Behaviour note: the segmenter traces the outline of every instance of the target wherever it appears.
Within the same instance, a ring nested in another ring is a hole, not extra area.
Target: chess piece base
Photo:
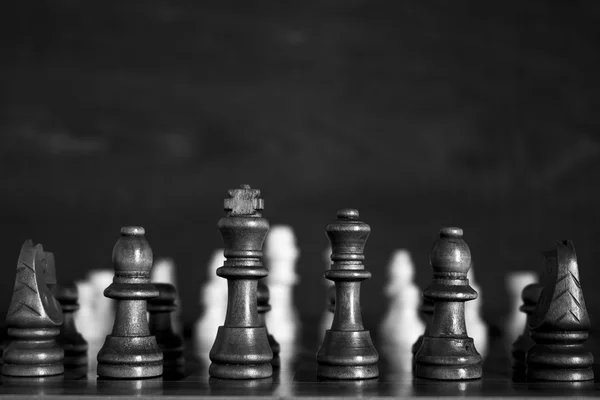
[[[586,381],[594,379],[594,373],[592,367],[594,360],[593,355],[581,346],[578,348],[572,345],[543,345],[539,344],[531,348],[527,355],[527,379],[530,381]]]
[[[420,378],[440,380],[462,380],[479,379],[482,375],[482,357],[477,353],[472,338],[452,338],[430,337],[424,336],[421,348],[416,355],[415,364],[415,375]]]
[[[360,331],[343,331],[327,330],[321,347],[317,355],[318,366],[316,375],[320,378],[346,380],[375,378],[379,376],[378,364],[379,356],[371,340],[370,332],[366,330]]]
[[[24,377],[38,377],[58,375],[65,373],[63,364],[64,352],[57,344],[55,340],[49,340],[27,341],[13,340],[4,351],[3,358],[2,374],[7,376]]]
[[[163,354],[159,349],[154,336],[128,337],[123,337],[108,335],[104,344],[98,355],[98,361],[97,372],[100,377],[123,379],[155,377],[162,375],[163,371]]]
[[[210,358],[212,362],[209,369],[209,375],[214,378],[229,379],[255,379],[272,377],[273,371],[272,363],[273,353],[269,344],[266,327],[233,327],[219,326],[215,342],[210,352]]]
[[[88,366],[88,361],[87,354],[88,348],[87,343],[75,343],[63,344],[64,354],[64,365],[70,367]]]

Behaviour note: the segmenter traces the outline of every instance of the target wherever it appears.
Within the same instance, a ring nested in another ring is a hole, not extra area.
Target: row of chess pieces
[[[225,310],[225,323],[207,338],[212,341],[209,376],[226,379],[249,379],[269,377],[278,364],[280,345],[266,327],[272,325],[265,318],[271,308],[267,286],[260,280],[269,274],[262,264],[262,248],[270,225],[261,213],[264,205],[259,191],[246,185],[230,191],[225,203],[227,215],[217,223],[225,245],[216,275],[229,280],[227,302],[237,304]],[[153,377],[172,372],[180,373],[184,364],[182,339],[173,323],[177,294],[174,286],[167,283],[152,283],[150,277],[153,261],[152,252],[142,227],[124,227],[113,251],[114,277],[104,290],[104,296],[115,301],[114,323],[97,355],[97,373],[99,377],[116,379]],[[426,327],[419,325],[415,307],[405,305],[418,297],[418,291],[400,290],[398,311],[409,314],[385,319],[383,332],[397,337],[411,357],[410,368],[416,377],[443,380],[477,379],[482,377],[482,358],[467,330],[473,324],[465,315],[465,302],[477,299],[477,293],[469,284],[468,273],[472,265],[471,255],[460,228],[443,228],[431,251],[432,283],[424,292],[421,310],[426,320]],[[2,373],[9,376],[49,376],[63,373],[66,368],[87,368],[88,345],[76,327],[77,291],[75,285],[57,285],[53,254],[26,240],[19,256],[13,296],[6,319],[10,340],[4,349]],[[515,376],[532,381],[584,381],[593,379],[593,356],[584,347],[590,325],[581,287],[575,251],[572,242],[557,242],[555,249],[545,253],[547,265],[541,281],[524,287],[522,311],[527,315],[526,329],[513,345]],[[330,319],[317,355],[317,376],[323,379],[367,379],[377,377],[379,357],[369,332],[363,327],[359,304],[360,282],[370,277],[363,264],[363,252],[370,230],[369,225],[361,221],[357,210],[343,209],[325,231],[331,243],[331,264],[324,277],[335,283],[328,292]],[[270,261],[270,271],[277,271],[286,258]],[[289,288],[295,280],[295,274],[284,273]],[[198,334],[206,333],[204,319],[197,323]],[[412,275],[400,272],[402,282],[412,279]],[[407,318],[417,321],[416,325],[406,324]],[[283,303],[290,292],[278,297]],[[289,337],[280,337],[281,342],[288,342]],[[208,289],[207,300],[213,297]],[[409,329],[412,335],[403,335]]]

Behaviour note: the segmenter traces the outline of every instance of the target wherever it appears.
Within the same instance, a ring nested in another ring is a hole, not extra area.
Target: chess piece
[[[4,363],[2,367],[2,373],[9,376],[30,377],[40,377],[63,374],[64,370],[63,362],[64,356],[63,349],[58,345],[56,338],[59,334],[63,318],[61,307],[52,294],[48,284],[55,284],[56,280],[53,268],[47,269],[43,247],[39,244],[34,246],[31,240],[27,240],[22,246],[18,262],[14,289],[12,299],[7,314],[6,323],[11,341],[3,353]]]
[[[510,348],[515,341],[523,332],[525,328],[528,314],[521,307],[523,291],[525,287],[538,282],[537,274],[531,271],[517,271],[507,275],[505,279],[505,285],[510,303],[510,312],[506,319],[504,326],[504,337],[506,348]],[[534,301],[537,303],[537,299]]]
[[[225,264],[216,271],[218,275],[228,280],[228,305],[224,325],[219,327],[215,341],[210,353],[211,364],[209,368],[210,377],[229,379],[251,379],[272,377],[273,371],[271,363],[273,356],[268,340],[266,328],[260,324],[257,309],[257,286],[258,280],[268,275],[268,270],[262,266],[262,246],[269,227],[268,221],[261,216],[264,204],[259,191],[247,185],[242,185],[240,189],[229,190],[229,198],[225,199],[224,206],[227,216],[219,220],[218,225],[225,247],[224,254],[226,258]]]
[[[88,345],[83,336],[79,333],[75,324],[74,314],[79,308],[77,287],[73,284],[59,284],[54,287],[53,292],[55,297],[61,305],[63,311],[64,321],[60,329],[58,340],[64,351],[64,364],[66,368],[76,368],[88,365],[87,353],[88,349]]]
[[[104,296],[104,290],[113,283],[114,272],[109,269],[91,270],[87,275],[87,279],[92,286],[93,294],[91,306],[93,311],[92,319],[84,322],[92,328],[89,337],[84,334],[84,336],[89,343],[93,342],[99,345],[104,343],[106,336],[110,334],[113,328],[113,324],[115,319],[115,300]],[[83,306],[83,301],[80,300]]]
[[[464,301],[476,299],[477,293],[469,286],[467,274],[471,264],[471,255],[469,247],[462,237],[463,233],[462,229],[453,227],[447,227],[440,230],[439,237],[434,244],[430,256],[430,262],[433,272],[433,282],[424,292],[424,296],[434,302],[434,309],[431,322],[426,328],[422,344],[415,357],[415,373],[416,377],[440,380],[459,380],[480,378],[482,374],[482,359],[476,349],[472,338],[468,337],[465,322],[465,312]]]
[[[585,381],[595,379],[592,367],[594,360],[593,355],[585,349],[584,344],[588,337],[590,322],[579,278],[579,271],[574,246],[571,241],[558,242],[551,253],[546,253],[547,263],[546,275],[542,283],[543,287],[537,306],[530,316],[529,327],[531,331],[531,336],[535,344],[528,352],[526,357],[528,381]]]
[[[326,227],[326,232],[332,247],[332,264],[330,269],[325,272],[325,277],[333,281],[336,287],[336,295],[334,319],[331,328],[326,331],[325,337],[317,355],[317,377],[327,379],[362,379],[375,378],[379,376],[378,364],[379,356],[372,342],[369,331],[364,329],[360,308],[360,287],[361,281],[371,278],[371,273],[365,270],[363,263],[364,258],[363,251],[370,232],[370,226],[363,222],[359,221],[359,212],[354,209],[343,209],[337,212],[337,220]]]
[[[471,301],[465,302],[465,321],[470,336],[473,340],[477,350],[483,359],[487,356],[488,348],[488,327],[482,317],[482,301],[481,290],[478,284],[476,283],[474,273],[474,266],[473,262],[467,276],[470,287],[477,293],[477,298]]]
[[[335,286],[333,282],[327,279],[323,278],[323,281],[326,288],[326,295],[325,308],[320,321],[319,330],[319,344],[322,343],[325,333],[332,326],[335,309]],[[324,267],[325,271],[329,270],[331,265],[331,257],[332,251],[330,245],[323,253]]]
[[[107,337],[97,356],[98,363],[97,372],[99,377],[122,379],[153,377],[163,375],[163,355],[159,348],[155,337],[150,333],[147,314],[147,300],[159,295],[159,291],[150,282],[150,270],[152,266],[152,251],[145,237],[145,231],[143,227],[128,226],[121,229],[121,236],[113,247],[112,260],[115,272],[113,283],[105,289],[104,296],[116,300],[116,313],[112,332]]]
[[[174,260],[170,258],[159,258],[154,261],[151,271],[151,281],[153,284],[160,283],[167,283],[173,285],[177,296],[175,300],[176,308],[174,312],[170,313],[172,321],[171,322],[173,331],[176,333],[182,333],[181,318],[181,302],[179,296],[176,273],[176,266]]]
[[[184,345],[183,338],[173,330],[172,315],[177,308],[176,303],[177,294],[174,285],[167,283],[152,283],[159,292],[158,296],[148,300],[149,324],[150,333],[155,336],[157,343],[163,354],[163,367],[164,371],[173,371],[180,369],[184,366],[184,359],[183,355]]]
[[[194,331],[193,336],[196,355],[201,359],[206,358],[217,334],[218,327],[225,319],[227,307],[227,281],[218,276],[216,272],[218,268],[224,265],[225,259],[223,249],[216,249],[213,253],[209,262],[207,270],[208,274],[207,281],[203,286],[200,292],[200,304],[203,308],[203,312],[194,325]]]
[[[293,304],[293,288],[298,282],[298,277],[296,273],[296,264],[299,254],[293,230],[289,225],[275,225],[270,228],[265,241],[264,250],[264,262],[270,273],[265,280],[269,290],[272,309],[265,317],[265,321],[272,335],[280,342],[290,344],[294,342],[298,332],[299,320],[298,313]]]
[[[524,331],[516,340],[512,345],[513,367],[513,377],[517,380],[524,380],[526,372],[526,353],[532,348],[535,343],[532,338],[528,324],[525,324]],[[537,283],[533,283],[526,286],[522,291],[522,297],[523,305],[519,308],[526,316],[526,322],[528,323],[531,315],[537,306],[537,304],[543,288],[541,284]]]
[[[434,307],[434,301],[428,298],[422,297],[422,299],[420,307],[420,311],[424,318],[425,322],[425,331],[430,324],[432,319]],[[414,358],[421,346],[423,341],[424,334],[421,334],[418,338],[413,345],[412,349],[413,359],[413,366],[414,364]]]
[[[280,350],[280,346],[274,337],[269,331],[267,327],[265,319],[265,315],[271,310],[271,306],[269,303],[270,294],[269,296],[269,289],[266,284],[259,280],[257,290],[257,310],[259,317],[259,322],[266,327],[269,344],[271,347],[273,354],[272,365],[276,367],[280,366],[280,360],[279,356]]]
[[[398,250],[393,253],[388,267],[389,279],[385,291],[386,296],[390,299],[390,305],[387,313],[381,325],[380,331],[384,342],[391,344],[402,353],[408,354],[415,342],[425,329],[424,325],[418,315],[420,299],[420,291],[413,282],[414,266],[409,252],[405,250]]]

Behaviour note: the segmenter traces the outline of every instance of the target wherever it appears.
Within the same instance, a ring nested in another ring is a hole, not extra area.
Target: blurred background
[[[416,282],[422,289],[430,282],[429,251],[441,225],[462,226],[472,252],[483,301],[484,318],[500,326],[510,303],[502,281],[509,272],[542,268],[541,251],[551,248],[557,239],[574,240],[589,311],[593,313],[600,298],[594,287],[600,276],[594,265],[600,258],[599,233],[600,124],[599,120],[600,2],[500,1],[483,3],[472,1],[267,1],[54,1],[7,2],[0,16],[2,56],[0,75],[0,260],[4,272],[0,281],[0,309],[6,310],[11,297],[17,259],[22,242],[29,237],[55,253],[59,281],[82,280],[90,269],[111,268],[111,252],[122,225],[143,225],[156,257],[172,257],[177,264],[183,323],[190,326],[200,313],[198,297],[212,251],[223,244],[216,228],[228,189],[245,182],[261,190],[270,224],[289,224],[294,228],[300,253],[295,300],[302,319],[318,318],[325,307],[322,254],[328,243],[323,230],[340,208],[354,207],[373,229],[366,249],[366,265],[374,277],[363,284],[362,311],[374,320],[387,309],[384,291],[390,254],[399,247],[410,251],[416,266]]]

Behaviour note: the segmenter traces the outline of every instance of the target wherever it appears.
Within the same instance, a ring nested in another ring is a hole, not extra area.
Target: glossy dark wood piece
[[[104,292],[104,296],[116,300],[116,308],[115,319],[112,332],[107,337],[97,356],[98,364],[98,376],[103,378],[120,379],[146,378],[163,375],[163,355],[154,336],[150,333],[147,314],[147,300],[159,295],[159,291],[150,283],[150,274],[153,258],[152,250],[145,237],[145,228],[129,226],[121,228],[121,236],[117,241],[113,249],[112,259],[115,275],[112,283]]]
[[[62,307],[64,317],[64,321],[61,326],[58,341],[64,351],[64,364],[66,368],[74,368],[87,367],[88,363],[87,350],[88,352],[88,344],[81,334],[79,333],[75,324],[74,313],[79,309],[77,288],[75,284],[71,283],[69,284],[57,284],[53,289],[54,295]]]
[[[257,307],[257,288],[258,280],[267,276],[269,271],[262,266],[262,246],[269,228],[269,223],[261,214],[264,204],[259,191],[243,184],[240,189],[229,190],[229,198],[225,199],[224,208],[228,215],[217,222],[224,244],[224,254],[226,258],[225,264],[216,271],[218,275],[228,280],[228,304],[224,325],[218,328],[217,336],[210,352],[211,363],[209,373],[211,377],[222,379],[254,379],[271,377],[273,373],[272,361],[273,353],[269,344],[266,327],[260,322]]]
[[[527,381],[586,381],[594,379],[593,365],[594,357],[585,347],[590,327],[590,320],[587,311],[580,279],[577,259],[573,242],[567,241],[558,242],[552,252],[546,253],[547,263],[546,273],[542,280],[543,289],[536,308],[530,316],[529,325],[534,345],[527,354]]]
[[[462,229],[453,227],[441,228],[439,237],[434,243],[430,256],[430,263],[433,270],[433,278],[432,283],[424,292],[424,296],[434,302],[434,308],[432,318],[426,329],[421,346],[415,357],[415,377],[439,380],[465,380],[482,378],[482,359],[475,347],[472,338],[468,337],[465,316],[464,301],[476,299],[477,293],[469,285],[467,274],[471,266],[471,255],[469,247],[462,237],[463,233]]]
[[[2,373],[9,376],[22,377],[42,377],[62,374],[64,370],[63,362],[64,353],[56,339],[60,331],[60,327],[63,322],[63,315],[60,305],[53,295],[48,285],[56,284],[55,270],[47,267],[45,252],[41,244],[33,245],[32,240],[27,240],[22,246],[17,265],[17,269],[13,294],[6,318],[6,323],[10,342],[3,353],[3,360]]]
[[[333,262],[330,269],[325,272],[325,277],[335,283],[335,305],[334,317],[331,329],[327,330],[321,346],[317,355],[317,376],[323,379],[346,380],[375,378],[379,376],[378,360],[379,356],[373,344],[369,331],[364,329],[360,305],[360,286],[362,281],[371,278],[370,272],[366,271],[363,263],[364,259],[363,251],[370,232],[370,225],[360,221],[358,211],[353,209],[343,209],[337,212],[337,220],[326,227],[326,232],[332,246],[332,253],[331,258]]]

